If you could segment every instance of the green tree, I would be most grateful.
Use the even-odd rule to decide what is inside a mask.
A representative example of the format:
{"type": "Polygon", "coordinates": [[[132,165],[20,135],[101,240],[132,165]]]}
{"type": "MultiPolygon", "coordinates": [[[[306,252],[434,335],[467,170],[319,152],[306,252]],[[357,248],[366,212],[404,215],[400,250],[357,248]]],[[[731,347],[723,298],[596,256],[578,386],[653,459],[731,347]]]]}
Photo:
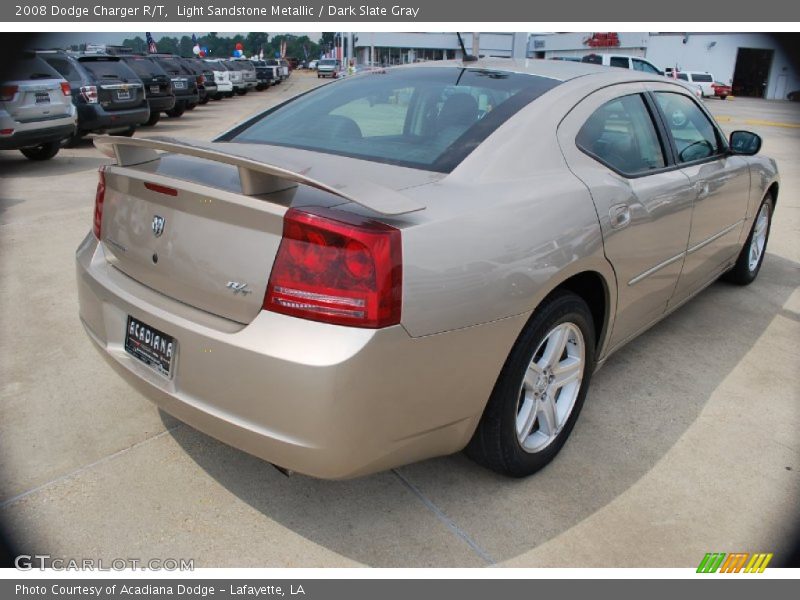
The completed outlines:
{"type": "Polygon", "coordinates": [[[179,46],[179,54],[184,57],[189,57],[193,56],[193,49],[194,45],[190,36],[185,35],[180,39],[179,46]]]}
{"type": "Polygon", "coordinates": [[[168,37],[166,36],[156,40],[158,49],[159,52],[164,53],[175,54],[179,54],[180,52],[179,42],[177,38],[173,37],[168,37]]]}
{"type": "Polygon", "coordinates": [[[136,53],[147,53],[147,44],[145,40],[139,36],[137,36],[131,39],[124,39],[122,43],[123,46],[129,47],[136,53]]]}

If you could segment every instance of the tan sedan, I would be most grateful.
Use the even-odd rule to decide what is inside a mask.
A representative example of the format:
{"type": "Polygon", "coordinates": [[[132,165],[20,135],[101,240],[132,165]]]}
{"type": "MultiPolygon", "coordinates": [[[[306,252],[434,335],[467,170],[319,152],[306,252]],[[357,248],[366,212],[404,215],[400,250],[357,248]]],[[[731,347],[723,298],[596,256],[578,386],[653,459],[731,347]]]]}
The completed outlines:
{"type": "Polygon", "coordinates": [[[207,144],[160,139],[105,137],[95,143],[117,161],[99,173],[93,230],[77,250],[80,319],[103,356],[163,409],[196,428],[285,469],[326,478],[352,477],[463,449],[487,467],[514,476],[528,475],[550,462],[568,438],[585,399],[592,373],[610,354],[721,276],[740,285],[752,282],[761,267],[778,192],[776,163],[757,154],[762,141],[753,133],[735,132],[728,141],[701,103],[683,87],[662,77],[562,61],[437,62],[367,73],[325,85],[256,116],[207,144]]]}

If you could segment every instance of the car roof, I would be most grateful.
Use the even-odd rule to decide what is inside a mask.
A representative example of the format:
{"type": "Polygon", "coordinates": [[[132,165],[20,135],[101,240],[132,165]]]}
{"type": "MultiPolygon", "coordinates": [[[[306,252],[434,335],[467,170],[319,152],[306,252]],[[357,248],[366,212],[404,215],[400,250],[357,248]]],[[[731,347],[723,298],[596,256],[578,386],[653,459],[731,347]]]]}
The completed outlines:
{"type": "Polygon", "coordinates": [[[482,58],[472,61],[453,60],[420,62],[391,68],[395,69],[426,68],[449,66],[461,68],[493,70],[527,74],[553,79],[564,82],[581,77],[593,76],[606,80],[609,84],[644,80],[663,81],[665,77],[656,75],[652,75],[639,71],[571,61],[543,59],[482,58]]]}

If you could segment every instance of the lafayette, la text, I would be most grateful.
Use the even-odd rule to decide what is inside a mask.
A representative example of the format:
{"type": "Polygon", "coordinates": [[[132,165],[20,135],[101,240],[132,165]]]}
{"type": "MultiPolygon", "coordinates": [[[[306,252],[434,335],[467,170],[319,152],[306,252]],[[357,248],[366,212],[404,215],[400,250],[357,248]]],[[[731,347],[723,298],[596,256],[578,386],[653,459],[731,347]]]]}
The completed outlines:
{"type": "Polygon", "coordinates": [[[186,18],[215,16],[304,17],[320,18],[333,17],[378,17],[397,16],[409,18],[417,18],[421,8],[397,5],[387,7],[364,5],[310,5],[288,6],[277,5],[254,7],[221,7],[210,4],[206,5],[188,5],[178,5],[178,16],[186,18]]]}

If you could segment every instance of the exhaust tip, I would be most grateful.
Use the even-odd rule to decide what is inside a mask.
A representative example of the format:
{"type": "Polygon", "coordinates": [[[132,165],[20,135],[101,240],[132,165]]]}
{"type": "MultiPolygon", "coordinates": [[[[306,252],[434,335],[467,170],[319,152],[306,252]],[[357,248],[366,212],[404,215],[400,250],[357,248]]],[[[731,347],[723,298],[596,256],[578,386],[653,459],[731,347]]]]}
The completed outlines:
{"type": "Polygon", "coordinates": [[[288,478],[289,477],[291,477],[294,473],[294,471],[282,467],[272,463],[270,463],[275,469],[288,478]]]}

